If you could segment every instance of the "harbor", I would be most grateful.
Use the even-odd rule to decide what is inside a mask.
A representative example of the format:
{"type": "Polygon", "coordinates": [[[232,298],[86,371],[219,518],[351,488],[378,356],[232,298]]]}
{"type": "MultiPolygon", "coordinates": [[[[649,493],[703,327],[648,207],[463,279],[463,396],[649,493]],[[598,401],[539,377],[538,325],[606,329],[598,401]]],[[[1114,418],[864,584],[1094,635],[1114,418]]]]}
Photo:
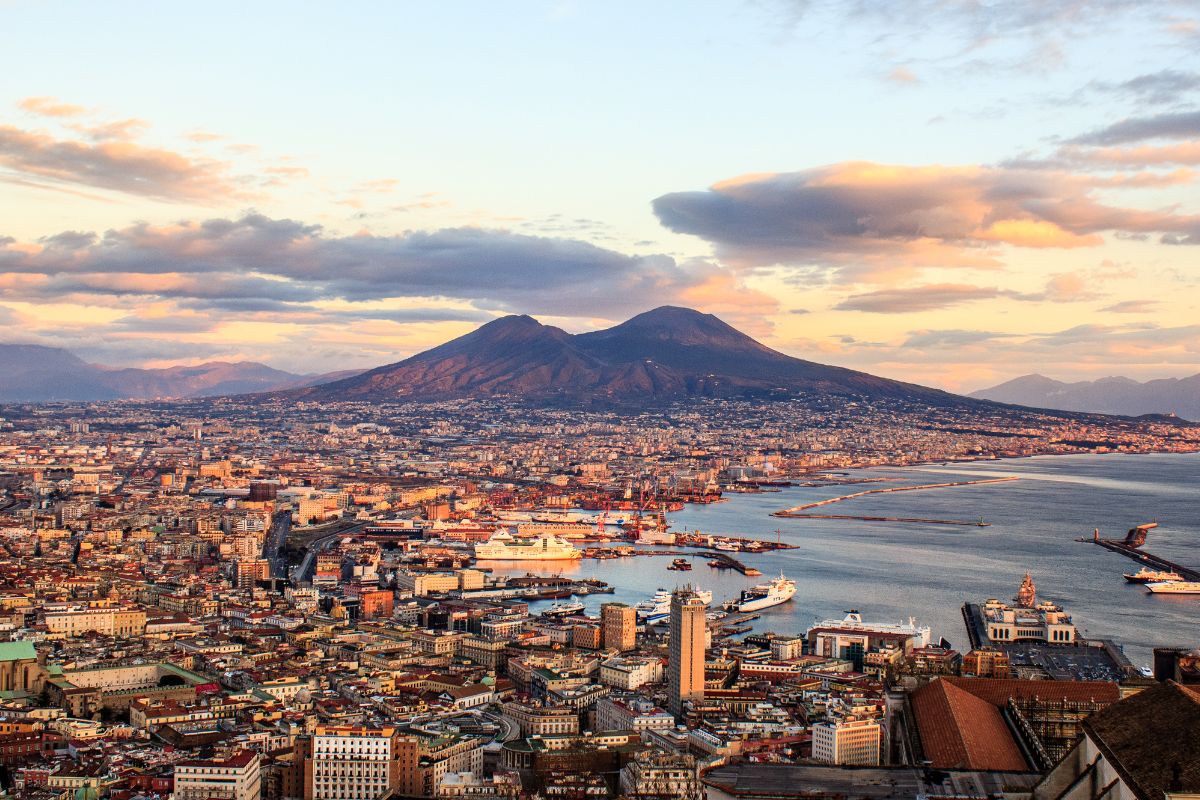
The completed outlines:
{"type": "MultiPolygon", "coordinates": [[[[786,518],[806,516],[800,513],[811,509],[874,495],[890,494],[1001,483],[1019,480],[1017,475],[1004,477],[903,486],[898,486],[867,490],[808,503],[775,512],[771,516],[786,518]]],[[[878,517],[875,521],[918,521],[913,519],[878,517]]],[[[947,521],[946,524],[958,524],[953,521],[947,521]]]]}
{"type": "Polygon", "coordinates": [[[1098,529],[1094,530],[1092,539],[1080,539],[1079,541],[1090,542],[1160,571],[1175,574],[1187,581],[1200,581],[1200,571],[1161,557],[1141,549],[1145,542],[1149,531],[1157,527],[1157,523],[1149,523],[1132,528],[1123,540],[1105,539],[1101,538],[1098,529]]]}

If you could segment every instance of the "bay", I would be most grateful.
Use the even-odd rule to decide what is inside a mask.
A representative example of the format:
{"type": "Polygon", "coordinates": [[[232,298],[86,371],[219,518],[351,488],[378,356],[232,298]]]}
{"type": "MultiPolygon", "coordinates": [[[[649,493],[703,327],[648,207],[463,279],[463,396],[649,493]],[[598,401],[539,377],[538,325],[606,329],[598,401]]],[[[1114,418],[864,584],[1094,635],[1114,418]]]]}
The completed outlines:
{"type": "Polygon", "coordinates": [[[960,610],[963,603],[1012,598],[1026,571],[1034,578],[1040,597],[1063,605],[1086,638],[1113,638],[1136,664],[1150,664],[1153,646],[1200,647],[1200,596],[1163,597],[1124,581],[1121,574],[1137,570],[1136,562],[1094,545],[1074,541],[1098,528],[1104,538],[1121,538],[1132,526],[1157,520],[1144,549],[1185,565],[1200,568],[1200,454],[1103,455],[1063,456],[846,471],[846,477],[889,479],[877,484],[785,488],[777,492],[727,495],[725,503],[689,506],[668,516],[672,529],[778,539],[796,548],[738,557],[765,573],[760,579],[708,567],[704,556],[693,557],[693,572],[668,571],[669,557],[642,557],[571,564],[525,564],[493,569],[499,574],[559,574],[603,579],[615,587],[615,594],[589,596],[584,602],[592,614],[611,599],[634,604],[659,589],[692,583],[714,591],[714,604],[780,572],[798,583],[793,602],[764,611],[753,629],[800,634],[815,622],[858,610],[867,621],[898,622],[912,617],[963,651],[968,645],[960,610]],[[1015,481],[866,496],[815,509],[811,513],[987,521],[988,527],[838,520],[773,518],[770,512],[867,489],[992,478],[1017,477],[1015,481]]]}

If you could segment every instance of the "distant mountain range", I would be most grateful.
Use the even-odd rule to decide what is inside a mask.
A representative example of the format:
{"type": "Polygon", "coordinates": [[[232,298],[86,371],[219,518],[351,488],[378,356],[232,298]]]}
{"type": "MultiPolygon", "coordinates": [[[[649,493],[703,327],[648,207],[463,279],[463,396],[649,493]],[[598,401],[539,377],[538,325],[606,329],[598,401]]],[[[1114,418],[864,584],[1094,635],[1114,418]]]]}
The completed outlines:
{"type": "Polygon", "coordinates": [[[338,381],[278,394],[280,398],[313,401],[427,399],[508,395],[543,401],[591,404],[624,403],[687,397],[784,397],[799,394],[849,396],[866,400],[899,399],[946,406],[974,402],[943,391],[798,359],[768,348],[714,316],[689,309],[666,306],[649,311],[609,329],[574,335],[524,316],[509,316],[491,321],[468,334],[404,360],[338,381]]]}
{"type": "Polygon", "coordinates": [[[1170,378],[1141,382],[1125,377],[1108,377],[1093,381],[1062,382],[1037,374],[1030,374],[970,394],[971,397],[1046,409],[1138,416],[1149,414],[1174,414],[1191,421],[1200,420],[1200,374],[1185,378],[1170,378]]]}
{"type": "Polygon", "coordinates": [[[278,370],[257,362],[231,362],[215,361],[193,366],[156,369],[118,368],[88,363],[64,349],[36,345],[0,344],[0,402],[89,401],[125,399],[181,398],[229,395],[297,388],[346,377],[354,371],[319,375],[300,375],[278,370]]]}

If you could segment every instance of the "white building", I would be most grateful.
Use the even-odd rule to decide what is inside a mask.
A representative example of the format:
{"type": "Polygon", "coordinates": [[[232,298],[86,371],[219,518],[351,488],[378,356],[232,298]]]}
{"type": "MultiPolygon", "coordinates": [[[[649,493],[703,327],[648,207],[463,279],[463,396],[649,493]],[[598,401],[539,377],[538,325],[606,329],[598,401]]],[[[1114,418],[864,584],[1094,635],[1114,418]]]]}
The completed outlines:
{"type": "Polygon", "coordinates": [[[261,800],[260,757],[254,751],[243,750],[223,760],[204,760],[184,761],[177,764],[174,771],[174,796],[176,800],[261,800]]]}
{"type": "Polygon", "coordinates": [[[396,761],[396,732],[391,728],[375,729],[344,726],[318,726],[312,742],[312,800],[380,800],[395,789],[396,776],[393,765],[396,761]]]}
{"type": "Polygon", "coordinates": [[[674,727],[674,719],[671,714],[648,701],[634,697],[626,698],[609,698],[601,698],[596,704],[595,719],[595,729],[599,731],[640,731],[659,729],[668,729],[674,727]]]}
{"type": "Polygon", "coordinates": [[[812,726],[812,756],[815,760],[830,764],[841,765],[874,766],[880,763],[882,729],[877,721],[869,719],[847,719],[823,721],[812,726]]]}
{"type": "Polygon", "coordinates": [[[600,669],[600,682],[604,684],[620,690],[632,691],[647,683],[657,683],[662,681],[663,667],[660,659],[653,658],[614,657],[603,662],[600,669]]]}

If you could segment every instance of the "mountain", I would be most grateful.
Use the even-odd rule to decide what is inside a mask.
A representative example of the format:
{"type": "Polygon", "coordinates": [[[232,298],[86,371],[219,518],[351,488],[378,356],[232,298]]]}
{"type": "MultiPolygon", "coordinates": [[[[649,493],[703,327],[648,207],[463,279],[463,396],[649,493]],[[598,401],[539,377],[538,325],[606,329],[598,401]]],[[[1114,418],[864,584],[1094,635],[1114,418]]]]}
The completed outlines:
{"type": "Polygon", "coordinates": [[[208,362],[200,365],[150,369],[108,367],[86,362],[66,350],[38,345],[0,344],[0,402],[85,401],[216,396],[302,387],[346,377],[354,373],[346,372],[303,376],[275,369],[256,362],[208,362]]]}
{"type": "Polygon", "coordinates": [[[1120,376],[1070,383],[1058,381],[1038,374],[1031,374],[971,393],[970,397],[1050,409],[1138,416],[1149,414],[1175,414],[1188,420],[1200,420],[1200,374],[1189,377],[1161,379],[1142,382],[1120,376]]]}
{"type": "Polygon", "coordinates": [[[945,392],[795,358],[768,348],[712,315],[670,306],[651,310],[609,329],[574,335],[522,315],[496,319],[459,338],[396,363],[383,366],[350,378],[279,395],[296,399],[320,401],[343,400],[435,399],[503,395],[578,403],[602,403],[694,397],[787,396],[802,393],[878,399],[889,398],[945,405],[971,402],[945,392]]]}

